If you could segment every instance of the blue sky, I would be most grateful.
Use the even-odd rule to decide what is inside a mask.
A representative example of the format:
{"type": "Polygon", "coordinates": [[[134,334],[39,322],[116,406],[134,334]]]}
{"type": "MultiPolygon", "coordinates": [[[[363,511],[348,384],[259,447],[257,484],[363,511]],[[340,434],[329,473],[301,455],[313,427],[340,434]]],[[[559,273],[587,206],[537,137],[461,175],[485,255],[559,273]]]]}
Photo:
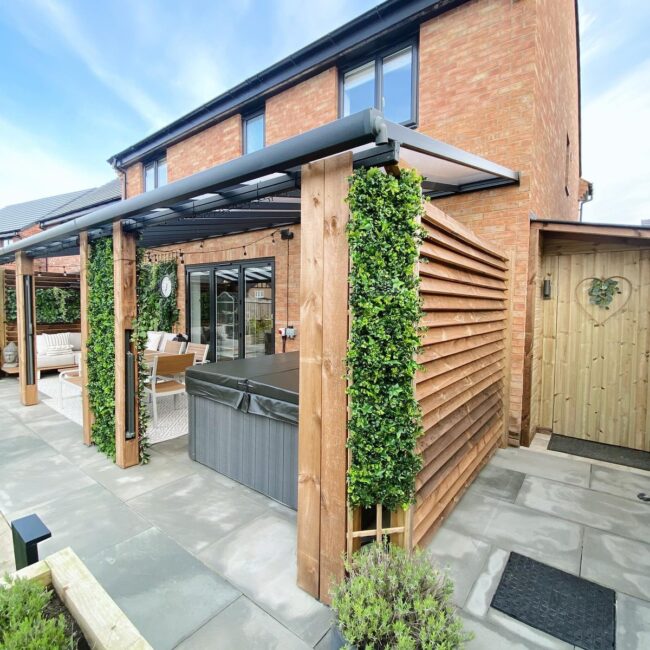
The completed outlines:
{"type": "MultiPolygon", "coordinates": [[[[112,178],[112,171],[105,161],[109,156],[380,2],[376,0],[310,0],[308,12],[302,0],[239,0],[235,1],[155,0],[88,2],[84,0],[22,0],[0,3],[0,169],[0,205],[100,184],[112,178]]],[[[585,219],[618,222],[637,222],[650,214],[650,43],[644,36],[650,26],[650,3],[644,0],[581,0],[583,123],[583,175],[595,183],[595,201],[584,208],[585,219]]]]}

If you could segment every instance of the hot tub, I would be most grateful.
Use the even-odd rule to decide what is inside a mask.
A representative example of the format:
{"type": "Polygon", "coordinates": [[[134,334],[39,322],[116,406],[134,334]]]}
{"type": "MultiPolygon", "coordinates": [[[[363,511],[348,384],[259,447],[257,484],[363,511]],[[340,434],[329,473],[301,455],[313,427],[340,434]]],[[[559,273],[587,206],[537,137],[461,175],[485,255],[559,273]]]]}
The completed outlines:
{"type": "Polygon", "coordinates": [[[191,458],[294,509],[297,505],[298,409],[298,380],[299,352],[274,355],[194,366],[186,371],[186,387],[188,395],[189,430],[189,453],[191,458]]]}

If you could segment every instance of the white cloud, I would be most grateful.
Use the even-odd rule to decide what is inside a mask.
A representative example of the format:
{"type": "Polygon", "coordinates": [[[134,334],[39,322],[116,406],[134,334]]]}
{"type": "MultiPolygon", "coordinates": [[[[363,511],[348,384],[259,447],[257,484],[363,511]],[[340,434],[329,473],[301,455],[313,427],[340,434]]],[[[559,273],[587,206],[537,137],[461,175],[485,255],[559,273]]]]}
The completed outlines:
{"type": "Polygon", "coordinates": [[[94,172],[79,164],[75,164],[63,159],[48,147],[41,137],[37,139],[14,125],[0,118],[0,207],[34,199],[97,186],[110,180],[112,172],[108,167],[102,172],[94,172]]]}
{"type": "Polygon", "coordinates": [[[582,114],[583,144],[583,176],[594,183],[594,201],[584,207],[584,220],[617,223],[637,223],[642,219],[650,218],[650,130],[647,125],[650,114],[650,58],[634,68],[617,83],[585,105],[582,114]]]}

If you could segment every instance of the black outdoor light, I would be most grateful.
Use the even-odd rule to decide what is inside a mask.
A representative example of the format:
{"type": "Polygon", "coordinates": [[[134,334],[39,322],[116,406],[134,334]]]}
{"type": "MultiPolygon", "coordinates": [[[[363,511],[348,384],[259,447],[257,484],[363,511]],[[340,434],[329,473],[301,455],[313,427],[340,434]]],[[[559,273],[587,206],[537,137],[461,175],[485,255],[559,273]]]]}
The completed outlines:
{"type": "Polygon", "coordinates": [[[542,295],[544,300],[548,300],[552,297],[551,293],[552,291],[551,282],[550,278],[546,278],[543,280],[542,295]]]}
{"type": "Polygon", "coordinates": [[[125,388],[126,394],[126,429],[125,436],[128,441],[136,437],[136,408],[135,404],[136,394],[136,358],[131,349],[132,337],[132,332],[127,330],[125,334],[126,336],[126,384],[125,388]]]}
{"type": "Polygon", "coordinates": [[[36,514],[32,514],[15,520],[11,522],[12,535],[16,570],[20,570],[39,561],[37,544],[51,537],[51,532],[36,514]]]}

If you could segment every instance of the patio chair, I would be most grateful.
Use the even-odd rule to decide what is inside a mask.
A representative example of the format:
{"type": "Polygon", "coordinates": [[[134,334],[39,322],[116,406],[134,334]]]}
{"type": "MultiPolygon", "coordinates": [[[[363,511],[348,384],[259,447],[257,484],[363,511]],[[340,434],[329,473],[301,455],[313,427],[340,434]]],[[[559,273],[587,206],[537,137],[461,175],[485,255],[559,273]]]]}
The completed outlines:
{"type": "Polygon", "coordinates": [[[209,344],[201,344],[189,342],[186,347],[185,353],[193,353],[195,356],[195,364],[202,364],[206,363],[208,355],[209,349],[209,344]]]}
{"type": "Polygon", "coordinates": [[[170,354],[183,354],[185,345],[187,344],[183,342],[170,340],[166,340],[163,345],[162,352],[170,354]]]}
{"type": "Polygon", "coordinates": [[[176,406],[176,396],[185,393],[185,385],[180,379],[187,368],[193,365],[194,361],[194,354],[178,354],[166,356],[156,356],[153,361],[151,375],[145,386],[145,391],[149,396],[152,403],[152,416],[154,427],[157,423],[157,399],[169,396],[174,396],[176,406]],[[169,377],[175,377],[173,380],[169,377]]]}

